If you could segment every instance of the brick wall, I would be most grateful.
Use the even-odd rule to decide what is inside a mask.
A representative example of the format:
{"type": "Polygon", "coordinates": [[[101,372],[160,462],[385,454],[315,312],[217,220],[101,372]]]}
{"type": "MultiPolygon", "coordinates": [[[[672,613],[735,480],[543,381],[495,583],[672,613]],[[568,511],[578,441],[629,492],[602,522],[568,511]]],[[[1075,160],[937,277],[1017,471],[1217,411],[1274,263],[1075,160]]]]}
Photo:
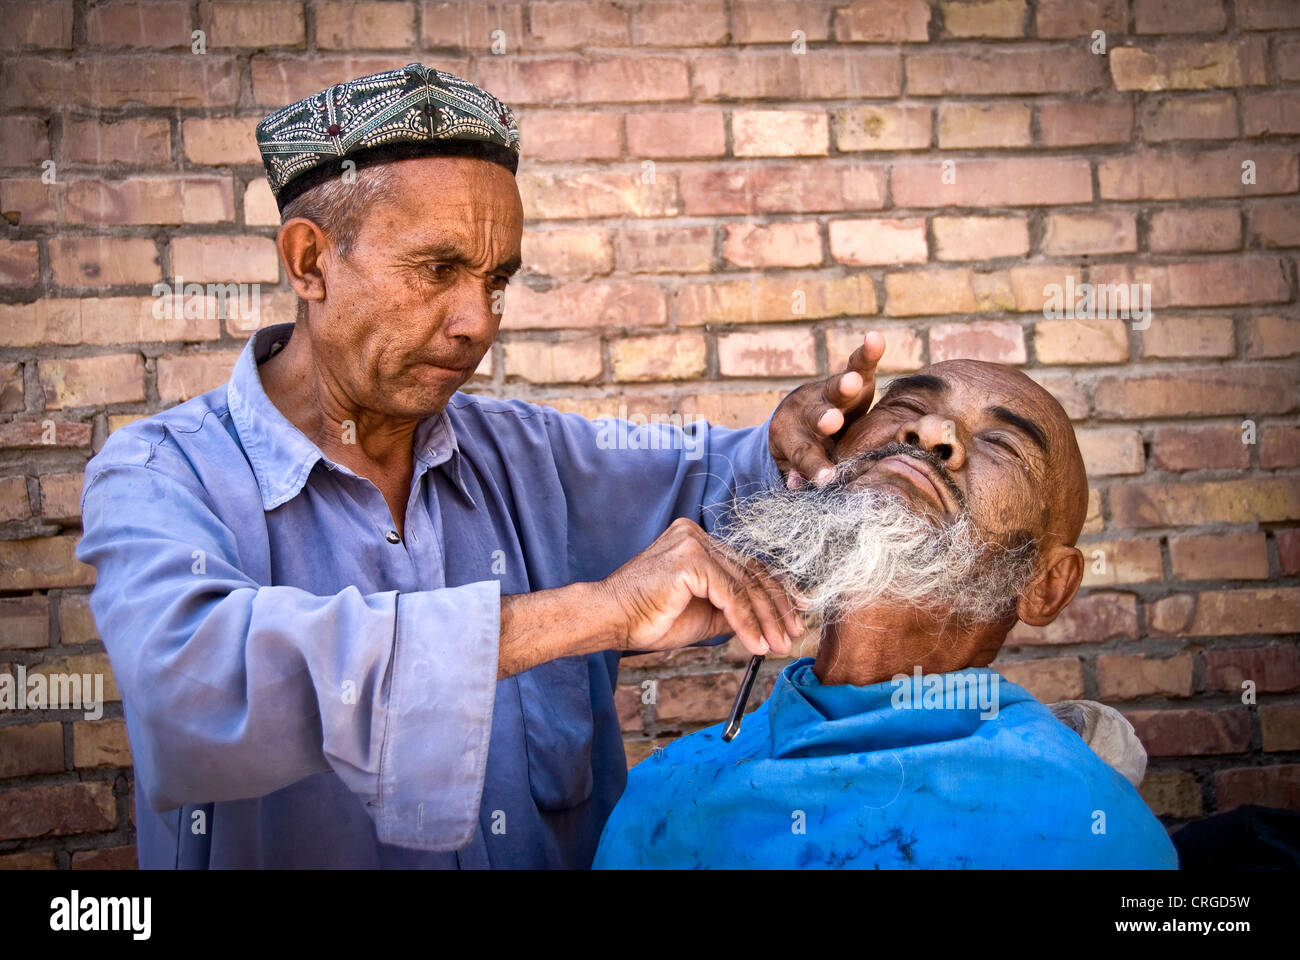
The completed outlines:
{"type": "MultiPolygon", "coordinates": [[[[107,671],[107,661],[86,605],[92,572],[74,562],[82,466],[114,428],[222,383],[252,324],[247,317],[155,320],[151,285],[161,280],[263,283],[260,323],[292,319],[294,305],[272,247],[277,217],[251,135],[262,113],[342,79],[420,59],[480,82],[518,109],[524,134],[525,274],[511,289],[503,331],[471,389],[586,413],[700,413],[730,426],[759,422],[789,387],[836,369],[868,324],[886,331],[888,373],[967,355],[1020,365],[1057,395],[1075,421],[1091,474],[1086,590],[1052,627],[1016,630],[998,663],[1042,698],[1095,697],[1123,706],[1152,754],[1144,795],[1170,825],[1252,801],[1300,809],[1300,446],[1295,248],[1300,247],[1300,5],[1289,0],[926,0],[527,2],[50,2],[6,2],[0,45],[0,503],[0,670],[107,671]],[[1049,319],[1043,310],[1048,284],[1149,283],[1155,315],[1146,330],[1122,319],[1049,319]],[[1257,703],[1242,703],[1242,680],[1254,682],[1257,703]],[[193,30],[204,30],[206,53],[193,53],[193,30]]],[[[42,711],[0,714],[0,867],[122,866],[133,863],[130,755],[115,689],[101,721],[42,711]]],[[[630,660],[618,697],[631,760],[726,713],[745,658],[735,645],[630,660]]]]}

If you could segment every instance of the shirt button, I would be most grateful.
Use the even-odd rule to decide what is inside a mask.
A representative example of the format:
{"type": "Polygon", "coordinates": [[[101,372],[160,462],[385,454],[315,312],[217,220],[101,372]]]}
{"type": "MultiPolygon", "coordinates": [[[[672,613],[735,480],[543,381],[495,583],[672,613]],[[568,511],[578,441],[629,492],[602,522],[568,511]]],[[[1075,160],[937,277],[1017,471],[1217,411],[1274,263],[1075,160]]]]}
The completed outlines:
{"type": "Polygon", "coordinates": [[[399,543],[401,538],[395,530],[391,530],[387,532],[386,537],[387,541],[393,544],[399,543]]]}

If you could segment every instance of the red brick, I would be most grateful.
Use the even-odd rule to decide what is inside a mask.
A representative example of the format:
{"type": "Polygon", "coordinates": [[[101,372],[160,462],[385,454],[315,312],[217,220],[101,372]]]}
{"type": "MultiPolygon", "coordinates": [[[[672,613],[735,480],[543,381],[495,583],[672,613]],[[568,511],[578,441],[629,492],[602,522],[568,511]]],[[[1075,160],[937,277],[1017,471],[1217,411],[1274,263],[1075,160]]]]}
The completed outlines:
{"type": "Polygon", "coordinates": [[[51,155],[49,140],[48,120],[44,117],[9,116],[0,118],[0,166],[11,167],[37,166],[51,155]]]}
{"type": "Polygon", "coordinates": [[[1265,705],[1260,708],[1260,723],[1263,750],[1267,752],[1292,751],[1300,750],[1300,707],[1293,704],[1265,705]]]}
{"type": "Polygon", "coordinates": [[[939,109],[938,141],[941,149],[1027,146],[1030,142],[1030,106],[1023,103],[959,103],[943,103],[939,109]]]}
{"type": "Polygon", "coordinates": [[[1265,469],[1276,469],[1300,465],[1300,427],[1293,425],[1266,426],[1260,441],[1260,466],[1265,469]]]}
{"type": "Polygon", "coordinates": [[[118,181],[79,180],[69,185],[66,200],[66,215],[68,223],[111,224],[158,224],[213,223],[234,220],[233,188],[230,179],[222,177],[142,177],[118,181]]]}
{"type": "MultiPolygon", "coordinates": [[[[1159,541],[1147,538],[1078,544],[1085,562],[1082,586],[1089,588],[1161,581],[1163,577],[1163,567],[1159,541]]],[[[1096,473],[1090,468],[1090,475],[1096,473]]]]}
{"type": "Polygon", "coordinates": [[[1274,46],[1275,53],[1274,60],[1278,76],[1283,81],[1294,81],[1300,78],[1300,41],[1280,39],[1274,46]]]}
{"type": "Polygon", "coordinates": [[[946,36],[960,38],[969,37],[1014,38],[1024,36],[1024,24],[1027,10],[1025,0],[956,0],[949,2],[944,1],[940,4],[944,15],[944,30],[946,36]]]}
{"type": "Polygon", "coordinates": [[[990,666],[1009,682],[1025,688],[1037,699],[1044,703],[1054,703],[1062,700],[1079,699],[1086,695],[1081,661],[1074,657],[1064,657],[994,663],[990,666]]]}
{"type": "Polygon", "coordinates": [[[1095,592],[1078,597],[1060,613],[1054,622],[1044,627],[1033,627],[1023,623],[1016,624],[1005,641],[1008,646],[1060,645],[1082,643],[1103,643],[1114,638],[1136,640],[1138,635],[1136,596],[1128,593],[1095,592]]]}
{"type": "Polygon", "coordinates": [[[205,0],[200,5],[200,26],[207,31],[207,43],[210,48],[235,47],[301,46],[305,45],[306,27],[302,4],[296,0],[258,0],[254,3],[246,0],[205,0]]]}
{"type": "Polygon", "coordinates": [[[856,0],[851,5],[837,9],[834,16],[835,38],[842,42],[924,42],[928,40],[928,28],[931,12],[925,0],[856,0]]]}
{"type": "Polygon", "coordinates": [[[22,852],[0,855],[0,870],[56,870],[54,851],[42,851],[40,852],[22,852]]]}
{"type": "Polygon", "coordinates": [[[1300,688],[1300,652],[1292,642],[1280,645],[1232,650],[1215,649],[1205,651],[1205,683],[1207,692],[1224,692],[1237,695],[1242,694],[1244,681],[1251,680],[1257,693],[1282,693],[1300,688]]]}
{"type": "MultiPolygon", "coordinates": [[[[93,164],[127,163],[134,165],[167,166],[171,160],[171,135],[169,122],[163,119],[140,117],[117,119],[69,117],[65,120],[61,146],[65,162],[93,164]]],[[[254,162],[260,163],[260,155],[254,162]]]]}
{"type": "Polygon", "coordinates": [[[1262,531],[1235,533],[1175,536],[1169,539],[1169,550],[1173,574],[1176,579],[1187,581],[1229,579],[1268,579],[1268,560],[1265,535],[1262,531]]]}
{"type": "Polygon", "coordinates": [[[1169,317],[1162,314],[1153,318],[1151,327],[1141,332],[1141,344],[1143,348],[1143,356],[1233,356],[1236,352],[1236,339],[1232,333],[1232,317],[1222,316],[1195,316],[1169,317]]]}
{"type": "Polygon", "coordinates": [[[96,832],[110,830],[118,825],[112,782],[104,781],[82,782],[35,787],[0,792],[0,839],[28,838],[96,832]]]}
{"type": "Polygon", "coordinates": [[[1129,359],[1127,322],[1117,319],[1097,319],[1093,320],[1049,320],[1036,323],[1034,341],[1038,362],[1048,364],[1074,364],[1119,363],[1129,359]]]}
{"type": "Polygon", "coordinates": [[[194,25],[190,13],[190,5],[180,0],[166,0],[166,2],[122,2],[88,7],[85,14],[86,40],[91,46],[118,47],[192,47],[191,33],[194,25]]]}
{"type": "Polygon", "coordinates": [[[625,338],[611,341],[610,352],[614,380],[618,382],[637,382],[702,378],[706,374],[707,346],[704,336],[689,334],[668,334],[658,336],[625,338]]]}
{"type": "Polygon", "coordinates": [[[1277,530],[1274,534],[1278,553],[1279,564],[1284,575],[1291,576],[1300,574],[1300,529],[1277,530]]]}
{"type": "Polygon", "coordinates": [[[699,674],[664,678],[659,681],[655,711],[657,721],[664,724],[708,722],[724,719],[729,711],[739,685],[739,675],[733,671],[725,673],[699,674]]]}
{"type": "Polygon", "coordinates": [[[534,2],[529,4],[529,28],[527,43],[528,49],[568,49],[592,46],[602,47],[625,46],[628,41],[628,13],[612,5],[596,0],[566,0],[566,2],[534,2]]]}
{"type": "Polygon", "coordinates": [[[404,3],[378,2],[355,2],[351,0],[318,0],[313,5],[316,23],[316,43],[322,49],[388,49],[405,50],[416,43],[414,7],[404,3]]]}
{"type": "Polygon", "coordinates": [[[722,251],[724,259],[736,266],[747,268],[782,266],[803,267],[820,265],[823,256],[819,226],[814,222],[791,223],[782,222],[764,225],[748,223],[729,224],[725,227],[722,251]]]}
{"type": "Polygon", "coordinates": [[[1258,37],[1235,42],[1220,42],[1165,44],[1146,47],[1113,47],[1108,54],[1111,77],[1117,90],[1195,90],[1238,87],[1265,83],[1264,44],[1258,37]]]}
{"type": "Polygon", "coordinates": [[[551,342],[543,341],[513,340],[505,345],[505,364],[507,377],[517,377],[535,383],[589,382],[599,379],[603,368],[600,342],[595,340],[551,342]]]}
{"type": "Polygon", "coordinates": [[[1250,749],[1250,713],[1240,707],[1219,710],[1189,709],[1131,711],[1125,713],[1150,757],[1175,756],[1192,756],[1243,753],[1250,749]]]}
{"type": "Polygon", "coordinates": [[[96,721],[77,721],[73,722],[74,740],[74,764],[79,769],[106,767],[130,767],[132,762],[125,721],[119,718],[107,718],[96,721]]]}
{"type": "Polygon", "coordinates": [[[952,161],[952,183],[943,183],[944,167],[940,162],[906,163],[893,167],[892,190],[895,204],[901,207],[961,206],[965,207],[1022,206],[1080,203],[1092,201],[1091,172],[1087,161],[1050,158],[1007,158],[998,160],[973,159],[952,161]]]}
{"type": "Polygon", "coordinates": [[[1251,242],[1266,247],[1291,247],[1300,246],[1300,204],[1292,202],[1276,202],[1253,205],[1249,210],[1251,242]]]}
{"type": "Polygon", "coordinates": [[[1135,32],[1139,34],[1214,33],[1222,31],[1226,25],[1226,15],[1220,0],[1196,0],[1192,3],[1185,0],[1133,0],[1133,13],[1135,32]]]}
{"type": "Polygon", "coordinates": [[[25,287],[37,285],[39,278],[39,266],[38,245],[33,241],[12,241],[0,238],[0,285],[25,287]]]}
{"type": "Polygon", "coordinates": [[[59,614],[61,643],[66,644],[83,644],[100,638],[89,607],[89,596],[85,594],[71,594],[64,591],[59,602],[59,614]]]}
{"type": "Polygon", "coordinates": [[[1269,30],[1293,28],[1300,28],[1300,11],[1288,0],[1236,0],[1236,21],[1239,28],[1250,30],[1269,30]]]}
{"type": "Polygon", "coordinates": [[[1239,211],[1234,208],[1207,208],[1196,210],[1170,209],[1157,211],[1151,215],[1148,245],[1151,252],[1219,251],[1240,249],[1241,243],[1241,220],[1239,211]]]}
{"type": "Polygon", "coordinates": [[[793,43],[792,35],[795,30],[802,30],[807,43],[828,40],[831,11],[794,0],[750,0],[733,6],[734,24],[732,39],[736,44],[774,43],[793,43]]]}
{"type": "Polygon", "coordinates": [[[719,337],[717,343],[719,373],[723,376],[766,377],[789,377],[814,376],[818,373],[814,342],[810,332],[802,329],[777,329],[731,334],[719,337]]]}
{"type": "Polygon", "coordinates": [[[143,361],[139,354],[118,354],[70,359],[51,359],[39,361],[37,368],[47,410],[125,402],[142,402],[145,398],[143,379],[143,361]]]}
{"type": "Polygon", "coordinates": [[[1300,321],[1292,318],[1277,316],[1257,316],[1248,319],[1246,329],[1246,356],[1253,359],[1286,357],[1300,352],[1300,321]]]}
{"type": "Polygon", "coordinates": [[[1150,150],[1122,157],[1103,158],[1098,164],[1098,181],[1101,198],[1118,200],[1161,199],[1167,200],[1206,197],[1230,197],[1254,194],[1293,193],[1300,187],[1300,174],[1294,154],[1261,148],[1250,151],[1251,157],[1244,157],[1240,150],[1208,151],[1188,156],[1172,154],[1164,150],[1150,150]],[[1242,183],[1242,164],[1246,158],[1256,162],[1256,184],[1242,183]]]}
{"type": "Polygon", "coordinates": [[[1085,254],[1135,252],[1137,248],[1136,219],[1131,211],[1096,211],[1085,213],[1056,213],[1048,216],[1043,241],[1043,253],[1054,256],[1069,256],[1085,254]]]}
{"type": "Polygon", "coordinates": [[[628,273],[708,273],[713,267],[714,230],[710,225],[689,227],[637,227],[621,229],[615,234],[615,248],[619,270],[628,273]]]}
{"type": "Polygon", "coordinates": [[[650,283],[632,282],[589,282],[558,285],[545,292],[534,291],[523,284],[513,284],[507,290],[503,323],[504,329],[548,329],[593,327],[630,328],[649,326],[663,326],[667,320],[664,295],[658,286],[650,283]]]}
{"type": "Polygon", "coordinates": [[[1096,660],[1099,698],[1104,701],[1119,701],[1135,699],[1146,696],[1158,696],[1179,698],[1192,696],[1194,692],[1193,677],[1193,657],[1187,653],[1165,658],[1149,659],[1146,655],[1100,654],[1096,660]]]}
{"type": "Polygon", "coordinates": [[[898,96],[902,87],[902,69],[899,56],[893,52],[820,51],[814,56],[795,56],[787,50],[777,53],[733,51],[701,54],[694,59],[692,93],[696,100],[739,100],[762,99],[800,100],[879,98],[898,96]]]}
{"type": "Polygon", "coordinates": [[[1041,144],[1047,146],[1058,147],[1090,144],[1127,143],[1131,137],[1133,122],[1133,106],[1126,101],[1091,100],[1084,101],[1046,102],[1039,106],[1038,111],[1041,144]]]}
{"type": "Polygon", "coordinates": [[[261,164],[261,157],[256,143],[255,128],[259,118],[249,117],[245,118],[192,118],[184,120],[183,131],[186,157],[193,163],[204,165],[222,165],[261,164]]]}
{"type": "MultiPolygon", "coordinates": [[[[233,107],[239,96],[239,69],[235,58],[212,55],[195,56],[187,52],[173,56],[154,54],[145,56],[44,59],[32,58],[24,61],[24,69],[7,73],[7,81],[0,89],[0,107],[46,107],[53,102],[65,107],[114,108],[138,105],[171,109],[190,107],[233,107]]],[[[292,102],[291,98],[278,101],[281,105],[292,102]]]]}
{"type": "Polygon", "coordinates": [[[100,237],[55,237],[50,240],[49,249],[54,281],[59,286],[101,289],[111,286],[155,283],[162,277],[156,242],[149,238],[100,237]]]}
{"type": "MultiPolygon", "coordinates": [[[[0,599],[0,649],[35,649],[47,646],[49,642],[49,611],[47,597],[40,595],[0,599]]],[[[25,490],[22,495],[25,501],[26,497],[25,490]]]]}
{"type": "MultiPolygon", "coordinates": [[[[280,53],[257,53],[251,57],[252,102],[243,105],[275,109],[316,93],[344,80],[392,69],[401,65],[401,60],[391,55],[384,56],[348,54],[318,54],[308,58],[280,53]]],[[[427,65],[462,76],[468,75],[468,61],[440,58],[423,58],[427,65]]],[[[500,92],[488,85],[495,94],[500,92]]]]}
{"type": "Polygon", "coordinates": [[[20,412],[25,409],[24,386],[24,364],[16,363],[0,363],[0,413],[11,413],[20,412]]]}
{"type": "Polygon", "coordinates": [[[138,868],[138,854],[135,846],[118,846],[98,849],[73,851],[71,859],[71,870],[132,870],[138,868]]]}
{"type": "Polygon", "coordinates": [[[0,478],[0,522],[28,519],[32,514],[28,498],[26,478],[20,475],[0,478]]]}
{"type": "Polygon", "coordinates": [[[224,384],[228,379],[239,351],[214,351],[162,356],[157,359],[157,388],[160,399],[167,401],[185,400],[224,384]]]}
{"type": "Polygon", "coordinates": [[[1090,37],[1095,30],[1103,30],[1109,37],[1126,32],[1127,9],[1124,0],[1040,0],[1037,6],[1035,19],[1037,36],[1047,38],[1090,37]]]}
{"type": "Polygon", "coordinates": [[[41,513],[46,519],[67,520],[80,518],[80,498],[85,479],[82,472],[43,474],[40,479],[41,505],[41,513]]]}
{"type": "Polygon", "coordinates": [[[38,674],[48,678],[55,674],[101,674],[103,678],[103,700],[107,703],[120,702],[121,694],[116,684],[108,656],[104,653],[85,653],[66,656],[48,656],[37,665],[28,668],[29,677],[38,674]]]}
{"type": "Polygon", "coordinates": [[[1018,323],[1007,321],[971,321],[962,323],[937,324],[931,327],[929,335],[931,363],[952,359],[965,358],[1001,364],[1024,364],[1026,357],[1023,329],[1018,323]]]}
{"type": "Polygon", "coordinates": [[[1029,49],[989,45],[974,51],[952,51],[909,54],[906,59],[908,93],[919,96],[1066,93],[1084,93],[1101,89],[1105,84],[1105,59],[1077,46],[1029,49]]]}
{"type": "Polygon", "coordinates": [[[634,157],[664,157],[681,158],[722,156],[726,151],[726,136],[723,112],[708,110],[688,111],[658,111],[629,113],[626,117],[628,152],[634,157]]]}
{"type": "Polygon", "coordinates": [[[1076,436],[1088,474],[1092,476],[1103,476],[1142,473],[1145,467],[1144,448],[1140,432],[1134,429],[1104,428],[1103,429],[1077,430],[1076,436]]]}
{"type": "MultiPolygon", "coordinates": [[[[678,407],[684,418],[704,417],[709,423],[734,428],[763,424],[786,394],[786,390],[762,390],[755,391],[702,392],[682,395],[678,407]]],[[[669,654],[686,652],[684,651],[668,651],[669,654]]],[[[637,658],[638,663],[650,658],[637,658]]]]}
{"type": "Polygon", "coordinates": [[[827,317],[868,315],[876,312],[876,300],[871,277],[861,273],[844,277],[831,277],[811,272],[784,272],[779,275],[678,285],[675,294],[678,325],[686,326],[714,323],[738,323],[810,319],[827,317]]]}
{"type": "Polygon", "coordinates": [[[588,228],[559,229],[526,231],[523,238],[523,251],[524,269],[530,273],[561,278],[585,279],[594,275],[608,274],[613,269],[613,251],[608,231],[588,228]]]}
{"type": "Polygon", "coordinates": [[[608,159],[618,158],[622,151],[620,118],[586,111],[582,112],[558,111],[537,112],[531,111],[520,117],[520,140],[527,145],[527,154],[530,159],[547,161],[564,160],[608,159]]]}
{"type": "Polygon", "coordinates": [[[1284,413],[1294,408],[1295,372],[1278,367],[1254,365],[1247,367],[1209,367],[1180,369],[1177,373],[1121,374],[1106,377],[1098,381],[1094,393],[1097,415],[1126,419],[1154,417],[1183,417],[1195,415],[1236,415],[1244,410],[1253,413],[1284,413]]]}
{"type": "Polygon", "coordinates": [[[624,732],[640,732],[643,728],[641,709],[642,704],[641,697],[642,691],[640,687],[624,684],[620,684],[615,691],[615,704],[620,723],[620,729],[624,732]]]}
{"type": "Polygon", "coordinates": [[[189,282],[210,283],[268,282],[275,285],[279,280],[279,257],[274,241],[265,237],[239,236],[202,236],[198,237],[180,237],[173,240],[171,252],[172,274],[189,282]]]}
{"type": "Polygon", "coordinates": [[[30,1],[6,4],[6,29],[0,40],[0,49],[36,48],[41,49],[71,49],[74,12],[72,2],[37,2],[30,1]]]}
{"type": "Polygon", "coordinates": [[[67,183],[44,184],[36,178],[0,179],[0,212],[9,222],[19,225],[54,224],[62,221],[64,213],[67,183]]]}
{"type": "Polygon", "coordinates": [[[882,208],[885,203],[885,177],[883,168],[863,164],[831,165],[806,163],[796,166],[767,166],[744,169],[712,166],[686,169],[681,173],[682,212],[694,216],[782,212],[859,211],[882,208]]]}
{"type": "Polygon", "coordinates": [[[1202,636],[1252,634],[1271,634],[1300,632],[1300,588],[1279,587],[1275,589],[1247,589],[1212,591],[1166,597],[1153,604],[1148,610],[1149,628],[1153,634],[1167,634],[1179,636],[1202,636]]]}
{"type": "Polygon", "coordinates": [[[1028,252],[1029,238],[1027,221],[1021,217],[934,217],[931,223],[935,238],[935,259],[946,261],[961,261],[995,259],[1001,257],[1022,257],[1028,252]]]}
{"type": "Polygon", "coordinates": [[[687,100],[690,96],[686,61],[678,57],[658,56],[621,56],[605,58],[553,57],[525,60],[514,57],[487,57],[477,61],[478,83],[509,104],[609,103],[687,100]]]}
{"type": "Polygon", "coordinates": [[[1277,764],[1269,766],[1241,768],[1217,771],[1214,775],[1214,785],[1216,796],[1216,807],[1219,812],[1225,812],[1244,805],[1254,805],[1295,810],[1300,810],[1300,764],[1277,764]]]}
{"type": "Polygon", "coordinates": [[[1200,483],[1164,484],[1124,484],[1111,487],[1109,494],[1113,520],[1116,526],[1140,528],[1171,526],[1187,526],[1214,523],[1269,523],[1300,519],[1300,493],[1289,477],[1262,477],[1200,483]]]}
{"type": "Polygon", "coordinates": [[[825,111],[793,110],[738,110],[731,114],[732,152],[738,157],[791,156],[825,156],[829,148],[829,120],[825,111]]]}
{"type": "Polygon", "coordinates": [[[835,260],[852,266],[875,265],[890,265],[927,262],[928,252],[924,218],[896,219],[831,220],[828,225],[830,253],[835,260]]]}
{"type": "Polygon", "coordinates": [[[534,172],[520,173],[518,183],[526,216],[531,219],[554,219],[622,217],[652,217],[675,216],[679,211],[675,174],[656,170],[653,183],[642,183],[640,170],[620,173],[601,171],[584,171],[565,174],[534,172]]]}
{"type": "Polygon", "coordinates": [[[1017,306],[1009,275],[1005,272],[977,273],[965,268],[886,274],[885,285],[887,295],[885,312],[892,316],[936,315],[1013,310],[1017,306]]]}
{"type": "MultiPolygon", "coordinates": [[[[690,47],[713,46],[725,43],[728,35],[726,6],[721,0],[647,0],[632,11],[631,30],[631,42],[633,46],[679,46],[690,47]]],[[[746,7],[737,7],[736,12],[737,23],[745,19],[746,7]]],[[[737,39],[740,43],[753,41],[737,39]]]]}
{"type": "Polygon", "coordinates": [[[421,46],[425,48],[458,48],[470,51],[487,52],[491,45],[493,31],[502,30],[506,44],[505,56],[517,55],[524,46],[523,14],[525,7],[524,3],[507,2],[467,3],[462,0],[451,0],[447,2],[427,2],[421,2],[421,46]]]}
{"type": "Polygon", "coordinates": [[[203,311],[190,310],[191,316],[185,317],[186,301],[173,298],[161,300],[171,311],[159,310],[160,316],[154,316],[155,307],[160,301],[153,297],[47,298],[23,305],[0,305],[0,343],[11,345],[35,345],[43,343],[80,344],[133,344],[140,342],[175,340],[193,341],[215,339],[220,335],[216,298],[203,298],[203,311]]]}
{"type": "Polygon", "coordinates": [[[928,148],[931,144],[932,109],[927,106],[903,105],[884,106],[856,106],[837,109],[833,112],[837,149],[842,152],[878,150],[908,150],[928,148]]]}
{"type": "Polygon", "coordinates": [[[1147,98],[1141,105],[1139,121],[1144,140],[1149,143],[1178,140],[1231,139],[1239,135],[1236,98],[1230,94],[1184,95],[1147,98]]]}
{"type": "Polygon", "coordinates": [[[65,449],[89,447],[91,437],[91,427],[87,424],[49,417],[34,421],[13,421],[0,424],[0,448],[7,449],[51,447],[65,449]]]}
{"type": "Polygon", "coordinates": [[[0,726],[0,777],[4,778],[46,773],[60,773],[64,770],[63,737],[62,723],[57,722],[0,726]]]}

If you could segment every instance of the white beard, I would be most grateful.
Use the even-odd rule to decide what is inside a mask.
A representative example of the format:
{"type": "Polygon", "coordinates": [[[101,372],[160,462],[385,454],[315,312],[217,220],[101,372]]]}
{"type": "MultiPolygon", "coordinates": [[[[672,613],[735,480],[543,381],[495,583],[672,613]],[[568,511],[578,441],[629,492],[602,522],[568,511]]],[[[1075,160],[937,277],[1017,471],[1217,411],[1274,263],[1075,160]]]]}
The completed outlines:
{"type": "Polygon", "coordinates": [[[868,455],[839,464],[840,479],[822,488],[806,487],[798,491],[776,488],[735,503],[717,538],[740,554],[762,560],[777,577],[798,589],[810,604],[809,613],[820,615],[824,623],[834,623],[859,608],[882,605],[913,608],[946,620],[950,618],[965,623],[995,623],[1010,615],[1034,572],[1037,542],[1027,538],[1010,548],[982,534],[964,506],[954,521],[946,524],[916,511],[900,493],[873,487],[852,492],[844,485],[859,473],[865,461],[879,458],[868,455]]]}

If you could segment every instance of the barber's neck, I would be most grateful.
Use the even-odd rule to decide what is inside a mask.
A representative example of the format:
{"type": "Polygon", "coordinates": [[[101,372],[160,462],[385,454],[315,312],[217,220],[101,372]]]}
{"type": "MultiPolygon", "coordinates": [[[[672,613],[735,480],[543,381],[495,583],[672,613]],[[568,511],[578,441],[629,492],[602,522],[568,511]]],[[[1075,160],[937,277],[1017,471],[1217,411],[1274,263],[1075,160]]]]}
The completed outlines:
{"type": "Polygon", "coordinates": [[[301,320],[293,335],[281,351],[260,365],[258,372],[269,400],[331,460],[345,465],[362,475],[368,475],[365,465],[376,465],[383,469],[400,469],[411,462],[413,437],[420,420],[395,418],[363,407],[354,401],[332,372],[330,360],[319,356],[301,320]]]}
{"type": "Polygon", "coordinates": [[[848,684],[862,686],[884,682],[899,674],[911,674],[918,665],[924,673],[941,673],[986,665],[993,659],[1014,622],[1014,618],[1002,623],[976,626],[944,624],[939,618],[909,609],[890,608],[858,611],[824,629],[814,667],[815,674],[822,684],[848,684]]]}

